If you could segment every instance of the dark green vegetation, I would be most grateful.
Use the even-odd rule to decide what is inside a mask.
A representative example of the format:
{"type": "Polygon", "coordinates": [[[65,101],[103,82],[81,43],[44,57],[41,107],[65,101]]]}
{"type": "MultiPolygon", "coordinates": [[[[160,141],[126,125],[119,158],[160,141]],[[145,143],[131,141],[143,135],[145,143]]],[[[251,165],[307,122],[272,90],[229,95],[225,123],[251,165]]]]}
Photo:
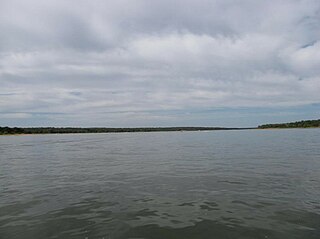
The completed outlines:
{"type": "Polygon", "coordinates": [[[270,124],[266,124],[258,126],[259,129],[276,128],[307,128],[316,127],[320,127],[320,119],[316,120],[308,120],[292,122],[288,123],[270,124]]]}
{"type": "MultiPolygon", "coordinates": [[[[235,128],[213,127],[155,127],[133,128],[114,128],[94,127],[90,128],[68,127],[7,127],[0,127],[0,135],[25,134],[56,134],[79,133],[110,133],[133,132],[154,132],[177,131],[193,131],[216,130],[235,130],[256,129],[254,128],[235,128]]],[[[258,126],[258,129],[279,128],[303,128],[320,127],[320,119],[316,120],[310,120],[300,121],[288,123],[270,124],[266,124],[258,126]]]]}
{"type": "Polygon", "coordinates": [[[110,133],[133,132],[150,132],[173,131],[187,131],[220,130],[232,130],[249,129],[247,128],[232,128],[210,127],[159,127],[137,128],[84,128],[62,127],[44,127],[24,128],[12,127],[14,128],[8,127],[0,127],[0,135],[15,134],[54,134],[77,133],[110,133]]]}

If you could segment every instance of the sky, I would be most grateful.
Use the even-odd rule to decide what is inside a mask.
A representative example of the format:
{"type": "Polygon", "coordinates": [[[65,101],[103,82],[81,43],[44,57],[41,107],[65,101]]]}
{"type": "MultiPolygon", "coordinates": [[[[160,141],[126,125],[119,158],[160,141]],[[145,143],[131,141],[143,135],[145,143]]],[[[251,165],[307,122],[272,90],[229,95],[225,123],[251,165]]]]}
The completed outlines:
{"type": "Polygon", "coordinates": [[[0,0],[0,126],[35,126],[126,127],[159,126],[215,126],[238,127],[256,126],[260,124],[320,118],[320,0],[314,0],[148,0],[12,0],[0,0]]]}

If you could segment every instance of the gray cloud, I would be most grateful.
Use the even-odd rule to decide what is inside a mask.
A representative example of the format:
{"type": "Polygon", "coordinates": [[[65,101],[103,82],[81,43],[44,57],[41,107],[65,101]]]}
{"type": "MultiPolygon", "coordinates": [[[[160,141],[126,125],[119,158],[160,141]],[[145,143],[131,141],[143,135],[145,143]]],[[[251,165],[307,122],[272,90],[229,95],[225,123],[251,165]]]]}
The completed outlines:
{"type": "Polygon", "coordinates": [[[0,10],[0,118],[4,123],[11,119],[25,119],[26,125],[41,119],[51,124],[71,124],[75,122],[80,125],[117,125],[121,122],[126,125],[149,124],[153,122],[161,124],[180,122],[181,113],[177,115],[168,112],[187,112],[194,109],[201,109],[245,107],[292,107],[320,103],[320,5],[318,0],[256,1],[219,0],[213,1],[138,1],[35,1],[2,0],[0,10]]]}

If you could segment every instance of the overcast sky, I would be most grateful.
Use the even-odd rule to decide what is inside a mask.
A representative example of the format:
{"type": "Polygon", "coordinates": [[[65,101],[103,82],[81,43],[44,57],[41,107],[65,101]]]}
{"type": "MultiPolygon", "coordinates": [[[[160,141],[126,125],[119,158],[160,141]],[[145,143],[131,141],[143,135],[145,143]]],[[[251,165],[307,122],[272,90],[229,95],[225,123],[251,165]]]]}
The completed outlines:
{"type": "Polygon", "coordinates": [[[0,125],[19,126],[105,126],[110,127],[149,126],[254,126],[261,123],[320,118],[320,0],[209,0],[205,1],[197,0],[100,0],[0,0],[0,125]]]}

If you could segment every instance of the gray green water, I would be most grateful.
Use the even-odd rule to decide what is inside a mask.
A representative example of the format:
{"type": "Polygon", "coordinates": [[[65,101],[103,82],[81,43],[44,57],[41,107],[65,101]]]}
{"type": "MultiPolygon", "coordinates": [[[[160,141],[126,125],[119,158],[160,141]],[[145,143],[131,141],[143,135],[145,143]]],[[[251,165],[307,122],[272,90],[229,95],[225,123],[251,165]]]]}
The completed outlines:
{"type": "Polygon", "coordinates": [[[89,239],[144,238],[175,239],[201,238],[234,239],[243,238],[320,239],[320,129],[293,129],[289,130],[266,130],[187,132],[96,134],[11,136],[0,136],[0,239],[75,238],[89,239]]]}

